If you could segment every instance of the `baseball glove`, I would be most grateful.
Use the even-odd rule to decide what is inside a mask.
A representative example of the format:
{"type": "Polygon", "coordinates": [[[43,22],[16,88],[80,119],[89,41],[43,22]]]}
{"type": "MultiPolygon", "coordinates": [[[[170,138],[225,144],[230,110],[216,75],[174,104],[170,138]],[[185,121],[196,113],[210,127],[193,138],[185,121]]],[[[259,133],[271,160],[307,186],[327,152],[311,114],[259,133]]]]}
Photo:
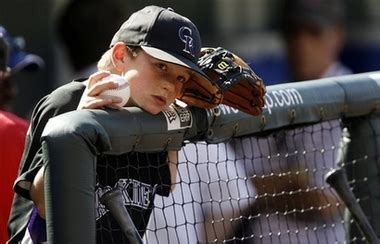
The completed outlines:
{"type": "Polygon", "coordinates": [[[223,94],[223,98],[222,103],[249,114],[256,116],[261,114],[265,103],[265,97],[266,89],[262,79],[255,74],[248,64],[235,54],[220,47],[216,48],[202,48],[200,57],[198,64],[202,70],[210,79],[214,83],[220,88],[223,94]]]}

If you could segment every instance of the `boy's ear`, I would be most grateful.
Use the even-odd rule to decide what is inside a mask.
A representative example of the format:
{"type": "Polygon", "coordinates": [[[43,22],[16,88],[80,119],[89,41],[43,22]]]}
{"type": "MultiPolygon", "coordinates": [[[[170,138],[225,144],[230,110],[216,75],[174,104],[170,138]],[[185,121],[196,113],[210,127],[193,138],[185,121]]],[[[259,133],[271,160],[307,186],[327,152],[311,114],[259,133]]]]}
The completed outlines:
{"type": "Polygon", "coordinates": [[[116,42],[118,43],[114,44],[112,52],[112,62],[114,66],[117,71],[123,71],[124,69],[124,60],[128,55],[128,51],[124,43],[120,42],[116,42]]]}

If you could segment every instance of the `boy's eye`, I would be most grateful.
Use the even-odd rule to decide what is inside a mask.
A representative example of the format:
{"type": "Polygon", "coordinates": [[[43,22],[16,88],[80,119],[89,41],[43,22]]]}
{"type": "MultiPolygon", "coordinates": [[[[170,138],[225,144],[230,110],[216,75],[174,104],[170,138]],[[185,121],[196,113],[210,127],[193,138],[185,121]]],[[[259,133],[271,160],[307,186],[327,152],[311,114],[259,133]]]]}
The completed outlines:
{"type": "Polygon", "coordinates": [[[160,70],[167,71],[167,65],[163,63],[158,63],[157,65],[160,70]]]}

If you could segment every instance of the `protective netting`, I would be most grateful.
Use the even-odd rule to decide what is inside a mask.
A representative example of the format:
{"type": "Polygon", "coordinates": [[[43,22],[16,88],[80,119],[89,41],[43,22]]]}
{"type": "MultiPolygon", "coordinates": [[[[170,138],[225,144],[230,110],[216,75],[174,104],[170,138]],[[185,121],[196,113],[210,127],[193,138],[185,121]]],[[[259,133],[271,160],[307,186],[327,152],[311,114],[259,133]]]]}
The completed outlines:
{"type": "Polygon", "coordinates": [[[45,188],[48,217],[47,224],[52,226],[47,232],[53,241],[65,243],[72,239],[79,243],[95,243],[95,218],[97,243],[128,243],[123,227],[135,225],[138,232],[147,243],[357,243],[364,243],[370,234],[363,235],[335,190],[326,183],[324,176],[333,169],[342,168],[347,173],[349,186],[355,194],[353,202],[359,202],[376,234],[380,237],[380,141],[379,102],[380,74],[374,73],[308,82],[300,82],[268,87],[266,109],[260,117],[254,117],[223,107],[205,111],[191,108],[176,109],[153,116],[135,108],[118,111],[75,111],[58,116],[50,120],[45,129],[42,151],[49,166],[45,173],[49,187],[45,188]],[[106,207],[102,199],[109,193],[115,193],[117,208],[106,207]],[[129,224],[120,225],[121,220],[130,219],[129,224]],[[96,198],[96,211],[90,208],[96,198]],[[96,190],[94,196],[95,175],[96,173],[96,190]],[[81,233],[76,230],[82,226],[81,233]]]}
{"type": "MultiPolygon", "coordinates": [[[[148,243],[348,243],[364,240],[360,232],[346,239],[351,219],[345,217],[345,205],[341,203],[334,190],[325,183],[325,174],[338,166],[362,165],[368,159],[368,155],[364,154],[348,161],[344,157],[350,139],[347,130],[338,119],[325,122],[269,132],[259,135],[236,138],[224,143],[210,144],[204,142],[187,143],[179,153],[178,172],[175,189],[169,197],[156,196],[154,209],[145,238],[148,243]]],[[[351,179],[351,185],[359,185],[366,181],[366,176],[351,179]]],[[[366,140],[373,140],[376,135],[369,130],[366,140]]],[[[370,196],[368,191],[359,198],[365,202],[370,196]]]]}
{"type": "MultiPolygon", "coordinates": [[[[380,174],[380,123],[378,115],[369,115],[363,117],[353,118],[346,122],[346,125],[350,134],[350,142],[347,147],[345,166],[351,188],[362,208],[367,218],[378,238],[380,235],[380,174]]],[[[347,213],[346,219],[350,223],[348,226],[348,239],[356,243],[364,242],[361,234],[356,223],[352,219],[350,213],[347,213]]],[[[377,241],[371,241],[375,243],[377,241]]]]}

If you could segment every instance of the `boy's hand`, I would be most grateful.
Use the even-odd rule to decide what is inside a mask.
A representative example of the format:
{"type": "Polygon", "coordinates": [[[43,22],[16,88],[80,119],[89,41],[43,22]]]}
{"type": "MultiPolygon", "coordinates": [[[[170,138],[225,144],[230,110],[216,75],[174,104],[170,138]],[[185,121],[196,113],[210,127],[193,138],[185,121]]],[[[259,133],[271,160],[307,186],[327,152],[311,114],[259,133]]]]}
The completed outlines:
{"type": "Polygon", "coordinates": [[[105,90],[114,89],[118,87],[118,83],[111,81],[102,81],[103,78],[107,77],[111,73],[104,71],[100,71],[91,75],[88,80],[86,85],[86,89],[84,91],[78,106],[76,110],[85,109],[94,109],[108,107],[119,109],[121,108],[115,104],[122,102],[120,97],[108,97],[106,98],[98,96],[105,90]]]}

